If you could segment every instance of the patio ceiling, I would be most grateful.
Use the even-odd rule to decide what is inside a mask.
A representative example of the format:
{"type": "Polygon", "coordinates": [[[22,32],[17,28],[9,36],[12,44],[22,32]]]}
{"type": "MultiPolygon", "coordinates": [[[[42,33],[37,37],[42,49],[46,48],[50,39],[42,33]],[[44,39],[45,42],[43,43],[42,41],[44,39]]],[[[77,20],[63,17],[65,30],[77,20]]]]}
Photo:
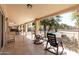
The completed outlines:
{"type": "Polygon", "coordinates": [[[65,10],[69,8],[71,8],[75,6],[76,6],[78,5],[68,4],[32,4],[32,8],[26,8],[28,7],[23,4],[4,4],[6,5],[1,5],[6,14],[10,21],[14,22],[16,25],[21,24],[26,22],[30,22],[31,21],[36,19],[34,18],[38,18],[46,16],[51,14],[51,15],[56,13],[57,12],[61,12],[59,11],[65,10]]]}

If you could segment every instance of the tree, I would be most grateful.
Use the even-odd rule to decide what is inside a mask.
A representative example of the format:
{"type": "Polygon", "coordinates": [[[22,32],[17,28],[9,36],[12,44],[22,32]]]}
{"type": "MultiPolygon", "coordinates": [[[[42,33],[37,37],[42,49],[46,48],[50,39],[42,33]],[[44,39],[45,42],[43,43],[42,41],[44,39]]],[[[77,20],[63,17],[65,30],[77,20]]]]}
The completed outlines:
{"type": "MultiPolygon", "coordinates": [[[[77,26],[78,30],[78,41],[79,39],[79,14],[76,10],[76,12],[73,12],[72,15],[72,20],[75,20],[76,21],[75,25],[77,26]]],[[[79,47],[79,46],[78,45],[78,47],[79,47]]]]}
{"type": "Polygon", "coordinates": [[[76,21],[75,24],[79,29],[79,14],[76,13],[78,12],[73,12],[72,15],[72,20],[75,20],[76,21]]]}
{"type": "Polygon", "coordinates": [[[62,23],[60,25],[60,29],[69,29],[73,27],[66,24],[62,23]]]}
{"type": "Polygon", "coordinates": [[[32,23],[33,29],[37,28],[36,27],[36,26],[35,22],[32,23]]]}
{"type": "Polygon", "coordinates": [[[43,25],[44,30],[44,34],[45,38],[47,33],[46,32],[46,27],[49,26],[49,30],[53,28],[53,30],[54,28],[56,33],[57,31],[57,30],[59,27],[59,23],[61,20],[60,21],[60,16],[58,16],[60,15],[56,16],[44,19],[40,21],[41,25],[43,25]]]}
{"type": "Polygon", "coordinates": [[[60,16],[59,15],[57,16],[51,17],[48,24],[49,24],[49,30],[53,28],[55,29],[55,32],[57,32],[57,30],[59,27],[59,23],[61,20],[60,21],[60,16]]]}
{"type": "Polygon", "coordinates": [[[48,19],[44,19],[40,21],[40,24],[43,25],[44,33],[45,38],[47,33],[46,32],[46,27],[48,24],[48,19]]]}

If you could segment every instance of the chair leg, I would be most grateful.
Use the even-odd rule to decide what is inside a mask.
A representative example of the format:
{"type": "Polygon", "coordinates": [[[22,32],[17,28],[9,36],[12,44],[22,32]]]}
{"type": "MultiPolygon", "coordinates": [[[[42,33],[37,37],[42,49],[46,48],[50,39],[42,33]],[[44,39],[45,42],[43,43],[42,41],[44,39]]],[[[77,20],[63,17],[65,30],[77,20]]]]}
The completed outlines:
{"type": "Polygon", "coordinates": [[[46,44],[45,50],[47,50],[48,41],[46,44]]]}
{"type": "Polygon", "coordinates": [[[57,47],[57,56],[59,54],[58,51],[58,44],[57,47]]]}

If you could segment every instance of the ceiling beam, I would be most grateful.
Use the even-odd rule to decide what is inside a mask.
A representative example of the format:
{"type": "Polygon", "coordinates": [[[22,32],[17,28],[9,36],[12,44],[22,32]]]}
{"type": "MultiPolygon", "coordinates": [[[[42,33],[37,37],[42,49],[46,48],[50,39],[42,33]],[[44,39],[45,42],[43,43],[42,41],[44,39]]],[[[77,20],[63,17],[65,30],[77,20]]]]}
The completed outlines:
{"type": "Polygon", "coordinates": [[[73,6],[60,11],[53,13],[50,14],[42,17],[36,18],[36,20],[38,20],[44,18],[51,16],[53,16],[64,13],[77,9],[79,6],[79,4],[73,6]]]}

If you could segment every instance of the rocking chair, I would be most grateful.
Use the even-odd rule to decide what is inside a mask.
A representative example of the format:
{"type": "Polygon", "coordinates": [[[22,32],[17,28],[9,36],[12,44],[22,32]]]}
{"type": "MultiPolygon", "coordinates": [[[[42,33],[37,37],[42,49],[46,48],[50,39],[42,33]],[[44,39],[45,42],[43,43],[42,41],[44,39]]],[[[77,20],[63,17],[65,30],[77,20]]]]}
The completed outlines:
{"type": "Polygon", "coordinates": [[[56,35],[52,33],[47,33],[47,38],[48,38],[45,50],[49,51],[49,52],[53,53],[53,54],[60,55],[63,53],[64,50],[63,45],[61,41],[58,41],[56,40],[56,35]],[[50,47],[48,49],[47,46],[48,46],[48,43],[50,44],[50,47]],[[59,48],[61,47],[61,51],[59,51],[59,48]],[[51,47],[53,47],[52,49],[51,47]],[[51,51],[53,49],[53,51],[51,51]],[[54,52],[53,51],[54,51],[54,52]]]}
{"type": "Polygon", "coordinates": [[[35,37],[34,44],[38,45],[43,43],[43,37],[39,35],[35,35],[35,37]]]}

